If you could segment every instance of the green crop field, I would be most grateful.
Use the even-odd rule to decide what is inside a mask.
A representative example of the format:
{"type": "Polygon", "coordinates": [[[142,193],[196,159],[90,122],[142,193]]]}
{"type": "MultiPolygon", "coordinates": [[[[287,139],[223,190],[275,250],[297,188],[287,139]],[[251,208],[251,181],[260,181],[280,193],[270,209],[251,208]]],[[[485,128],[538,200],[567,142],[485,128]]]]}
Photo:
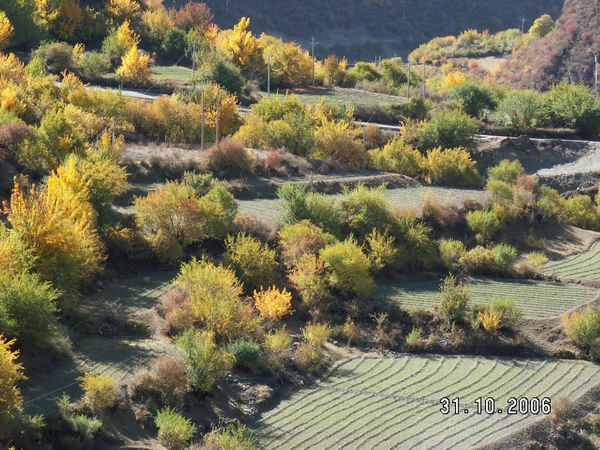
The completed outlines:
{"type": "Polygon", "coordinates": [[[595,242],[588,251],[560,260],[548,262],[543,268],[542,272],[546,275],[555,276],[564,280],[586,281],[593,282],[600,282],[600,242],[595,242]]]}
{"type": "Polygon", "coordinates": [[[155,66],[151,68],[151,79],[154,81],[171,82],[175,84],[192,84],[192,70],[188,68],[179,66],[155,66]]]}
{"type": "MultiPolygon", "coordinates": [[[[336,87],[332,88],[296,89],[288,93],[298,96],[303,102],[312,104],[322,100],[328,103],[335,103],[347,106],[369,105],[378,106],[385,106],[401,104],[406,102],[406,98],[398,96],[372,92],[356,89],[352,89],[336,87]]],[[[289,91],[278,91],[282,94],[289,91]]],[[[262,96],[267,96],[264,91],[262,96]]]]}
{"type": "MultiPolygon", "coordinates": [[[[385,194],[389,202],[390,207],[395,208],[405,208],[419,213],[422,208],[422,199],[427,196],[437,203],[454,206],[460,206],[466,201],[473,201],[484,202],[489,198],[486,192],[477,190],[449,188],[433,186],[420,186],[415,187],[392,189],[386,190],[385,194]]],[[[279,215],[279,199],[258,199],[256,200],[244,200],[239,202],[241,212],[254,214],[261,219],[272,222],[276,222],[279,215]]]]}
{"type": "Polygon", "coordinates": [[[581,361],[572,361],[446,356],[411,356],[397,358],[371,357],[346,360],[321,382],[284,400],[255,424],[261,448],[274,449],[292,448],[296,449],[433,448],[469,448],[491,443],[541,419],[543,415],[526,414],[509,415],[505,412],[509,397],[548,397],[553,401],[562,396],[575,400],[600,382],[600,366],[581,361]],[[496,408],[502,408],[504,412],[490,415],[476,413],[474,401],[479,397],[496,399],[496,408]],[[461,414],[443,415],[440,411],[441,397],[460,398],[461,414]]]}
{"type": "MultiPolygon", "coordinates": [[[[467,281],[471,292],[471,305],[482,304],[489,304],[491,300],[499,298],[509,298],[514,300],[517,307],[522,311],[525,318],[540,319],[559,316],[576,307],[589,302],[598,296],[600,292],[590,287],[574,284],[527,280],[509,280],[472,278],[467,281]]],[[[403,307],[415,307],[430,308],[439,301],[439,281],[412,282],[393,282],[380,284],[376,289],[376,297],[397,302],[403,307]]]]}

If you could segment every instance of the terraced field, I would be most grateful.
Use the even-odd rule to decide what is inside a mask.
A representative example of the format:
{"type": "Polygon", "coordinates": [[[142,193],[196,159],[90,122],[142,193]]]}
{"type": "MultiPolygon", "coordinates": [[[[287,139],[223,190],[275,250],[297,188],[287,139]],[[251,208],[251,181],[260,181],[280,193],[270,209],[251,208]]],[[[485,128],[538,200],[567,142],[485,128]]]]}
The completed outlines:
{"type": "MultiPolygon", "coordinates": [[[[28,379],[23,387],[24,406],[29,414],[47,413],[53,409],[56,399],[65,393],[76,399],[81,393],[77,379],[85,372],[110,374],[120,382],[138,367],[163,354],[173,352],[173,346],[167,339],[160,336],[123,336],[103,337],[97,334],[95,330],[90,330],[93,334],[74,341],[72,359],[40,371],[27,373],[28,379]]],[[[156,305],[160,298],[171,286],[171,282],[176,272],[151,272],[146,275],[137,275],[124,279],[119,279],[107,284],[103,290],[82,299],[82,307],[92,316],[104,317],[109,313],[125,318],[142,321],[151,326],[149,313],[156,305]]]]}
{"type": "MultiPolygon", "coordinates": [[[[405,208],[419,213],[422,208],[422,201],[425,196],[429,196],[437,203],[454,206],[459,206],[466,201],[474,201],[485,202],[488,198],[487,193],[483,191],[464,189],[447,188],[431,186],[407,187],[406,188],[392,189],[385,191],[386,196],[392,208],[405,208]]],[[[279,199],[258,199],[256,200],[247,200],[239,201],[240,210],[245,213],[252,213],[263,220],[272,222],[276,222],[279,215],[278,207],[279,203],[279,199]]]]}
{"type": "Polygon", "coordinates": [[[560,260],[548,262],[544,267],[542,271],[545,275],[554,276],[564,280],[568,280],[588,282],[600,282],[600,242],[595,242],[590,249],[585,252],[578,254],[560,260]]]}
{"type": "MultiPolygon", "coordinates": [[[[352,89],[336,87],[332,88],[298,89],[290,91],[290,93],[299,97],[301,101],[310,104],[321,101],[349,106],[371,105],[382,106],[397,105],[406,102],[406,98],[397,96],[366,91],[357,89],[352,89]]],[[[262,96],[267,96],[264,91],[262,96]]],[[[282,96],[285,92],[280,91],[282,96]]]]}
{"type": "MultiPolygon", "coordinates": [[[[491,300],[498,298],[510,298],[514,300],[517,307],[522,311],[525,318],[538,319],[557,317],[576,307],[591,301],[600,295],[600,291],[586,286],[553,282],[526,280],[510,280],[471,278],[468,282],[471,292],[471,305],[480,304],[489,304],[491,300]]],[[[378,285],[375,295],[379,298],[395,301],[405,308],[415,307],[430,308],[439,301],[439,281],[406,282],[392,282],[378,285]]]]}
{"type": "Polygon", "coordinates": [[[550,397],[553,401],[562,396],[575,400],[600,382],[600,366],[581,361],[514,359],[453,356],[411,356],[396,358],[374,357],[350,359],[340,365],[323,381],[283,401],[260,420],[256,426],[261,448],[274,449],[295,449],[436,448],[471,448],[490,443],[509,435],[544,417],[543,415],[508,415],[506,411],[508,397],[550,397]],[[502,408],[504,413],[488,415],[476,413],[474,402],[477,397],[492,397],[496,399],[496,408],[502,408]],[[441,397],[460,398],[461,414],[443,415],[440,411],[441,397]]]}

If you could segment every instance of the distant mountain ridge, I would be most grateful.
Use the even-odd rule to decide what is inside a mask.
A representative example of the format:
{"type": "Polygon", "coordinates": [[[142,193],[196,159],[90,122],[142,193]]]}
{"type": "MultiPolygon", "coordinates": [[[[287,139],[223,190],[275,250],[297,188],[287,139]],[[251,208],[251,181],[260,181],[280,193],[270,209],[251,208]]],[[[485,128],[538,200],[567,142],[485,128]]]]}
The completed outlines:
{"type": "MultiPolygon", "coordinates": [[[[222,27],[230,27],[243,16],[251,17],[251,27],[256,33],[265,32],[293,40],[308,48],[310,39],[313,35],[320,43],[317,47],[318,56],[325,56],[330,53],[348,56],[350,60],[363,59],[373,59],[378,56],[405,55],[422,43],[440,35],[457,34],[468,28],[489,29],[493,32],[521,26],[522,18],[526,19],[525,28],[529,27],[534,19],[545,13],[558,18],[564,0],[325,0],[205,0],[214,13],[216,22],[222,27]]],[[[171,0],[176,4],[182,4],[188,0],[171,0]]]]}
{"type": "Polygon", "coordinates": [[[581,83],[594,86],[595,65],[594,54],[598,57],[600,64],[600,0],[565,0],[564,8],[554,30],[544,38],[523,49],[512,57],[502,69],[500,76],[506,81],[520,88],[531,87],[538,89],[546,89],[558,82],[565,79],[576,83],[581,83]]]}

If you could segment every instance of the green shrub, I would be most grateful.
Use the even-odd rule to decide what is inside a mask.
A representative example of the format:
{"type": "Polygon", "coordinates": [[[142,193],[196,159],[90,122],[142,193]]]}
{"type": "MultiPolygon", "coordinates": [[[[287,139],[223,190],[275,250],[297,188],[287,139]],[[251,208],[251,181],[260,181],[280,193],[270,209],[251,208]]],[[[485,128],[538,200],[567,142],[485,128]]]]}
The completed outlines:
{"type": "Polygon", "coordinates": [[[509,94],[500,102],[495,113],[493,114],[492,119],[496,125],[515,128],[519,130],[527,130],[531,128],[539,126],[543,122],[541,95],[535,91],[531,90],[524,90],[522,91],[516,91],[509,94]]]}
{"type": "Polygon", "coordinates": [[[209,261],[192,259],[190,262],[182,265],[179,276],[175,279],[175,284],[185,292],[187,302],[192,310],[194,319],[200,322],[220,338],[235,338],[253,330],[255,324],[248,318],[246,306],[241,301],[243,290],[233,270],[222,266],[218,266],[209,261]]]}
{"type": "Polygon", "coordinates": [[[405,344],[408,350],[417,350],[421,347],[422,343],[422,334],[420,329],[415,327],[410,332],[406,337],[405,344]]]}
{"type": "Polygon", "coordinates": [[[286,331],[285,327],[284,327],[270,333],[265,336],[264,345],[265,348],[273,352],[280,352],[284,351],[289,350],[292,344],[293,340],[291,335],[286,331]]]}
{"type": "Polygon", "coordinates": [[[174,410],[167,408],[159,410],[155,418],[155,423],[158,429],[158,441],[169,450],[179,450],[185,448],[194,435],[196,430],[191,420],[186,418],[179,414],[174,410]]]}
{"type": "Polygon", "coordinates": [[[391,212],[388,201],[385,195],[385,187],[371,188],[361,185],[350,191],[345,191],[338,203],[338,208],[340,216],[344,229],[344,235],[351,234],[362,240],[375,229],[380,230],[384,230],[392,228],[395,224],[395,220],[391,212]]]}
{"type": "Polygon", "coordinates": [[[229,425],[223,428],[215,429],[205,435],[203,439],[203,448],[209,449],[230,450],[255,450],[259,447],[252,432],[244,425],[239,423],[229,425]]]}
{"type": "Polygon", "coordinates": [[[460,259],[464,254],[466,250],[465,245],[461,241],[453,239],[443,239],[439,241],[439,247],[440,259],[443,265],[447,268],[452,271],[456,271],[460,269],[460,259]]]}
{"type": "Polygon", "coordinates": [[[78,379],[80,381],[81,387],[84,393],[82,400],[92,411],[96,413],[106,409],[112,408],[117,404],[119,391],[119,387],[116,381],[111,375],[105,374],[93,374],[88,372],[78,379]]]}
{"type": "Polygon", "coordinates": [[[600,311],[589,307],[581,311],[576,311],[570,314],[566,314],[563,318],[563,326],[568,337],[577,345],[588,351],[596,339],[600,338],[600,311]]]}
{"type": "Polygon", "coordinates": [[[478,121],[461,111],[455,110],[447,110],[439,112],[432,117],[431,121],[424,124],[416,144],[419,149],[423,151],[433,149],[438,147],[447,148],[453,148],[462,147],[469,148],[473,146],[474,142],[474,137],[480,127],[478,121]]]}
{"type": "Polygon", "coordinates": [[[27,140],[23,143],[19,157],[19,162],[28,170],[35,173],[47,174],[58,167],[65,160],[66,156],[72,153],[80,155],[84,154],[84,139],[76,125],[70,122],[65,116],[61,110],[50,110],[44,114],[39,125],[35,130],[35,136],[27,140]]]}
{"type": "Polygon", "coordinates": [[[440,148],[436,148],[427,152],[426,161],[426,181],[432,184],[437,184],[460,187],[476,187],[481,185],[482,180],[477,170],[475,161],[473,161],[469,152],[466,148],[451,148],[444,150],[440,148]]]}
{"type": "Polygon", "coordinates": [[[410,218],[399,221],[400,235],[403,237],[399,240],[400,254],[401,260],[406,268],[412,270],[417,270],[428,269],[432,267],[437,257],[437,248],[431,236],[431,228],[413,218],[410,218]]]}
{"type": "Polygon", "coordinates": [[[545,218],[559,218],[564,214],[565,208],[565,200],[557,190],[544,185],[542,185],[539,191],[537,205],[539,210],[545,218]]]}
{"type": "Polygon", "coordinates": [[[494,180],[498,180],[506,183],[513,184],[517,179],[520,175],[525,175],[525,171],[520,161],[516,160],[512,160],[504,159],[497,165],[489,169],[488,170],[488,176],[490,181],[494,180]]]}
{"type": "Polygon", "coordinates": [[[77,68],[77,63],[74,56],[74,50],[72,46],[65,42],[49,42],[41,45],[32,53],[32,57],[41,59],[45,61],[49,71],[53,73],[59,73],[65,70],[71,72],[75,72],[77,68]]]}
{"type": "Polygon", "coordinates": [[[496,255],[494,249],[492,249],[480,246],[477,246],[472,249],[465,252],[460,258],[459,262],[464,271],[469,274],[482,273],[488,273],[492,271],[495,265],[495,261],[496,255]]]}
{"type": "Polygon", "coordinates": [[[321,250],[321,256],[329,273],[329,281],[333,287],[346,294],[356,294],[360,298],[364,299],[369,296],[374,286],[374,282],[369,273],[371,266],[371,262],[354,240],[348,238],[348,240],[330,245],[321,250]]]}
{"type": "Polygon", "coordinates": [[[583,228],[594,230],[600,229],[600,212],[590,196],[584,195],[576,195],[564,201],[564,207],[563,216],[568,224],[583,228]]]}
{"type": "Polygon", "coordinates": [[[466,286],[462,282],[458,282],[453,275],[444,279],[440,286],[440,311],[446,320],[451,323],[455,323],[464,321],[470,299],[470,292],[466,286]]]}
{"type": "Polygon", "coordinates": [[[363,167],[365,160],[365,153],[361,143],[357,140],[356,131],[347,122],[343,121],[338,122],[332,121],[327,121],[315,130],[316,145],[315,149],[311,152],[311,156],[322,159],[330,159],[351,167],[363,167]]]}
{"type": "Polygon", "coordinates": [[[517,249],[509,245],[504,243],[500,243],[494,247],[494,271],[498,273],[505,274],[510,274],[512,271],[518,254],[517,249]]]}
{"type": "Polygon", "coordinates": [[[547,111],[549,120],[552,125],[558,127],[563,127],[575,129],[585,138],[592,138],[597,137],[600,133],[600,101],[594,92],[589,87],[582,85],[570,84],[566,82],[561,82],[545,94],[543,98],[544,107],[547,111]]]}
{"type": "Polygon", "coordinates": [[[485,86],[472,82],[467,82],[454,87],[451,91],[451,94],[453,98],[461,102],[464,112],[475,118],[481,118],[486,111],[492,111],[497,107],[497,102],[493,91],[485,86]]]}
{"type": "Polygon", "coordinates": [[[369,250],[369,256],[372,262],[372,267],[378,271],[389,270],[396,264],[398,256],[398,250],[395,245],[395,238],[386,232],[380,232],[376,229],[373,230],[366,238],[369,250]]]}
{"type": "Polygon", "coordinates": [[[81,73],[87,80],[99,80],[110,71],[111,67],[110,57],[100,52],[93,51],[91,52],[85,52],[79,61],[81,68],[81,73]]]}
{"type": "Polygon", "coordinates": [[[374,81],[380,79],[382,76],[377,70],[375,66],[372,64],[364,62],[357,62],[348,72],[349,77],[358,81],[374,81]]]}
{"type": "Polygon", "coordinates": [[[400,137],[396,137],[381,149],[370,152],[370,163],[373,168],[379,170],[403,174],[415,178],[422,176],[426,166],[424,156],[416,149],[411,145],[406,143],[400,137]]]}
{"type": "Polygon", "coordinates": [[[507,326],[510,326],[513,321],[517,318],[522,316],[522,311],[516,307],[514,300],[509,298],[494,298],[491,302],[489,307],[490,311],[495,311],[500,313],[502,318],[502,323],[507,326]]]}
{"type": "Polygon", "coordinates": [[[83,442],[92,443],[97,434],[99,433],[103,426],[102,422],[95,418],[90,418],[80,414],[70,417],[69,424],[72,430],[83,442]]]}
{"type": "Polygon", "coordinates": [[[476,210],[474,211],[469,211],[466,216],[467,224],[469,228],[475,235],[476,240],[481,243],[489,242],[502,228],[502,224],[494,212],[490,210],[476,210]]]}
{"type": "Polygon", "coordinates": [[[214,340],[212,332],[189,329],[179,336],[175,338],[175,344],[182,350],[188,361],[188,375],[191,384],[194,389],[200,392],[209,392],[225,375],[235,365],[235,356],[227,351],[220,349],[214,340]]]}
{"type": "Polygon", "coordinates": [[[203,219],[203,232],[205,237],[211,239],[222,239],[235,228],[235,222],[238,212],[238,204],[233,195],[227,189],[223,183],[215,183],[208,192],[207,194],[200,198],[198,203],[203,219]]]}
{"type": "Polygon", "coordinates": [[[209,80],[210,81],[219,85],[229,92],[238,94],[242,93],[246,83],[240,68],[233,63],[227,60],[218,57],[212,69],[209,80]]]}
{"type": "Polygon", "coordinates": [[[246,284],[246,289],[251,290],[272,285],[275,279],[275,273],[277,266],[276,252],[255,238],[243,233],[239,233],[234,236],[231,235],[227,237],[225,242],[226,250],[224,257],[225,262],[235,268],[240,278],[246,284]]]}
{"type": "Polygon", "coordinates": [[[102,53],[108,56],[111,62],[114,66],[118,66],[121,58],[128,48],[124,43],[120,42],[117,36],[116,29],[112,29],[104,39],[102,43],[101,50],[102,53]]]}
{"type": "Polygon", "coordinates": [[[11,273],[0,270],[0,328],[6,338],[17,338],[19,343],[40,346],[46,345],[54,333],[57,325],[57,309],[56,302],[60,294],[47,282],[42,282],[38,276],[25,272],[11,273]]]}
{"type": "Polygon", "coordinates": [[[303,302],[308,308],[310,312],[313,316],[318,316],[322,310],[326,308],[331,298],[328,283],[328,278],[323,260],[317,256],[309,254],[304,254],[299,260],[295,268],[289,275],[290,280],[298,292],[303,302]]]}
{"type": "Polygon", "coordinates": [[[160,45],[160,49],[163,56],[168,62],[174,62],[180,57],[177,55],[184,55],[188,50],[187,35],[185,31],[176,27],[170,27],[164,36],[160,45]]]}
{"type": "Polygon", "coordinates": [[[254,341],[252,341],[241,338],[227,345],[227,351],[234,355],[236,366],[248,370],[253,370],[258,366],[261,355],[261,349],[259,344],[254,341]]]}
{"type": "Polygon", "coordinates": [[[341,236],[341,221],[339,211],[332,196],[328,196],[320,193],[307,192],[306,188],[299,184],[286,183],[278,189],[277,194],[282,201],[280,205],[281,221],[284,224],[290,224],[298,222],[302,220],[308,220],[325,231],[335,236],[341,236]]]}

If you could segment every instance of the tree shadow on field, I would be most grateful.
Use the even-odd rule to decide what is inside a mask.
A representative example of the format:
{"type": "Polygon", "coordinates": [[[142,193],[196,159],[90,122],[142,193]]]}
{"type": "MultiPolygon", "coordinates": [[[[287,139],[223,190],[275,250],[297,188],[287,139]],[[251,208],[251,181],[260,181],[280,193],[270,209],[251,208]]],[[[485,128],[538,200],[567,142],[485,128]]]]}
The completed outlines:
{"type": "Polygon", "coordinates": [[[178,274],[172,270],[168,272],[153,272],[126,278],[121,278],[109,283],[107,287],[87,297],[84,302],[87,307],[96,312],[104,307],[110,302],[114,302],[127,310],[127,312],[153,308],[162,294],[169,288],[169,282],[178,274]]]}

